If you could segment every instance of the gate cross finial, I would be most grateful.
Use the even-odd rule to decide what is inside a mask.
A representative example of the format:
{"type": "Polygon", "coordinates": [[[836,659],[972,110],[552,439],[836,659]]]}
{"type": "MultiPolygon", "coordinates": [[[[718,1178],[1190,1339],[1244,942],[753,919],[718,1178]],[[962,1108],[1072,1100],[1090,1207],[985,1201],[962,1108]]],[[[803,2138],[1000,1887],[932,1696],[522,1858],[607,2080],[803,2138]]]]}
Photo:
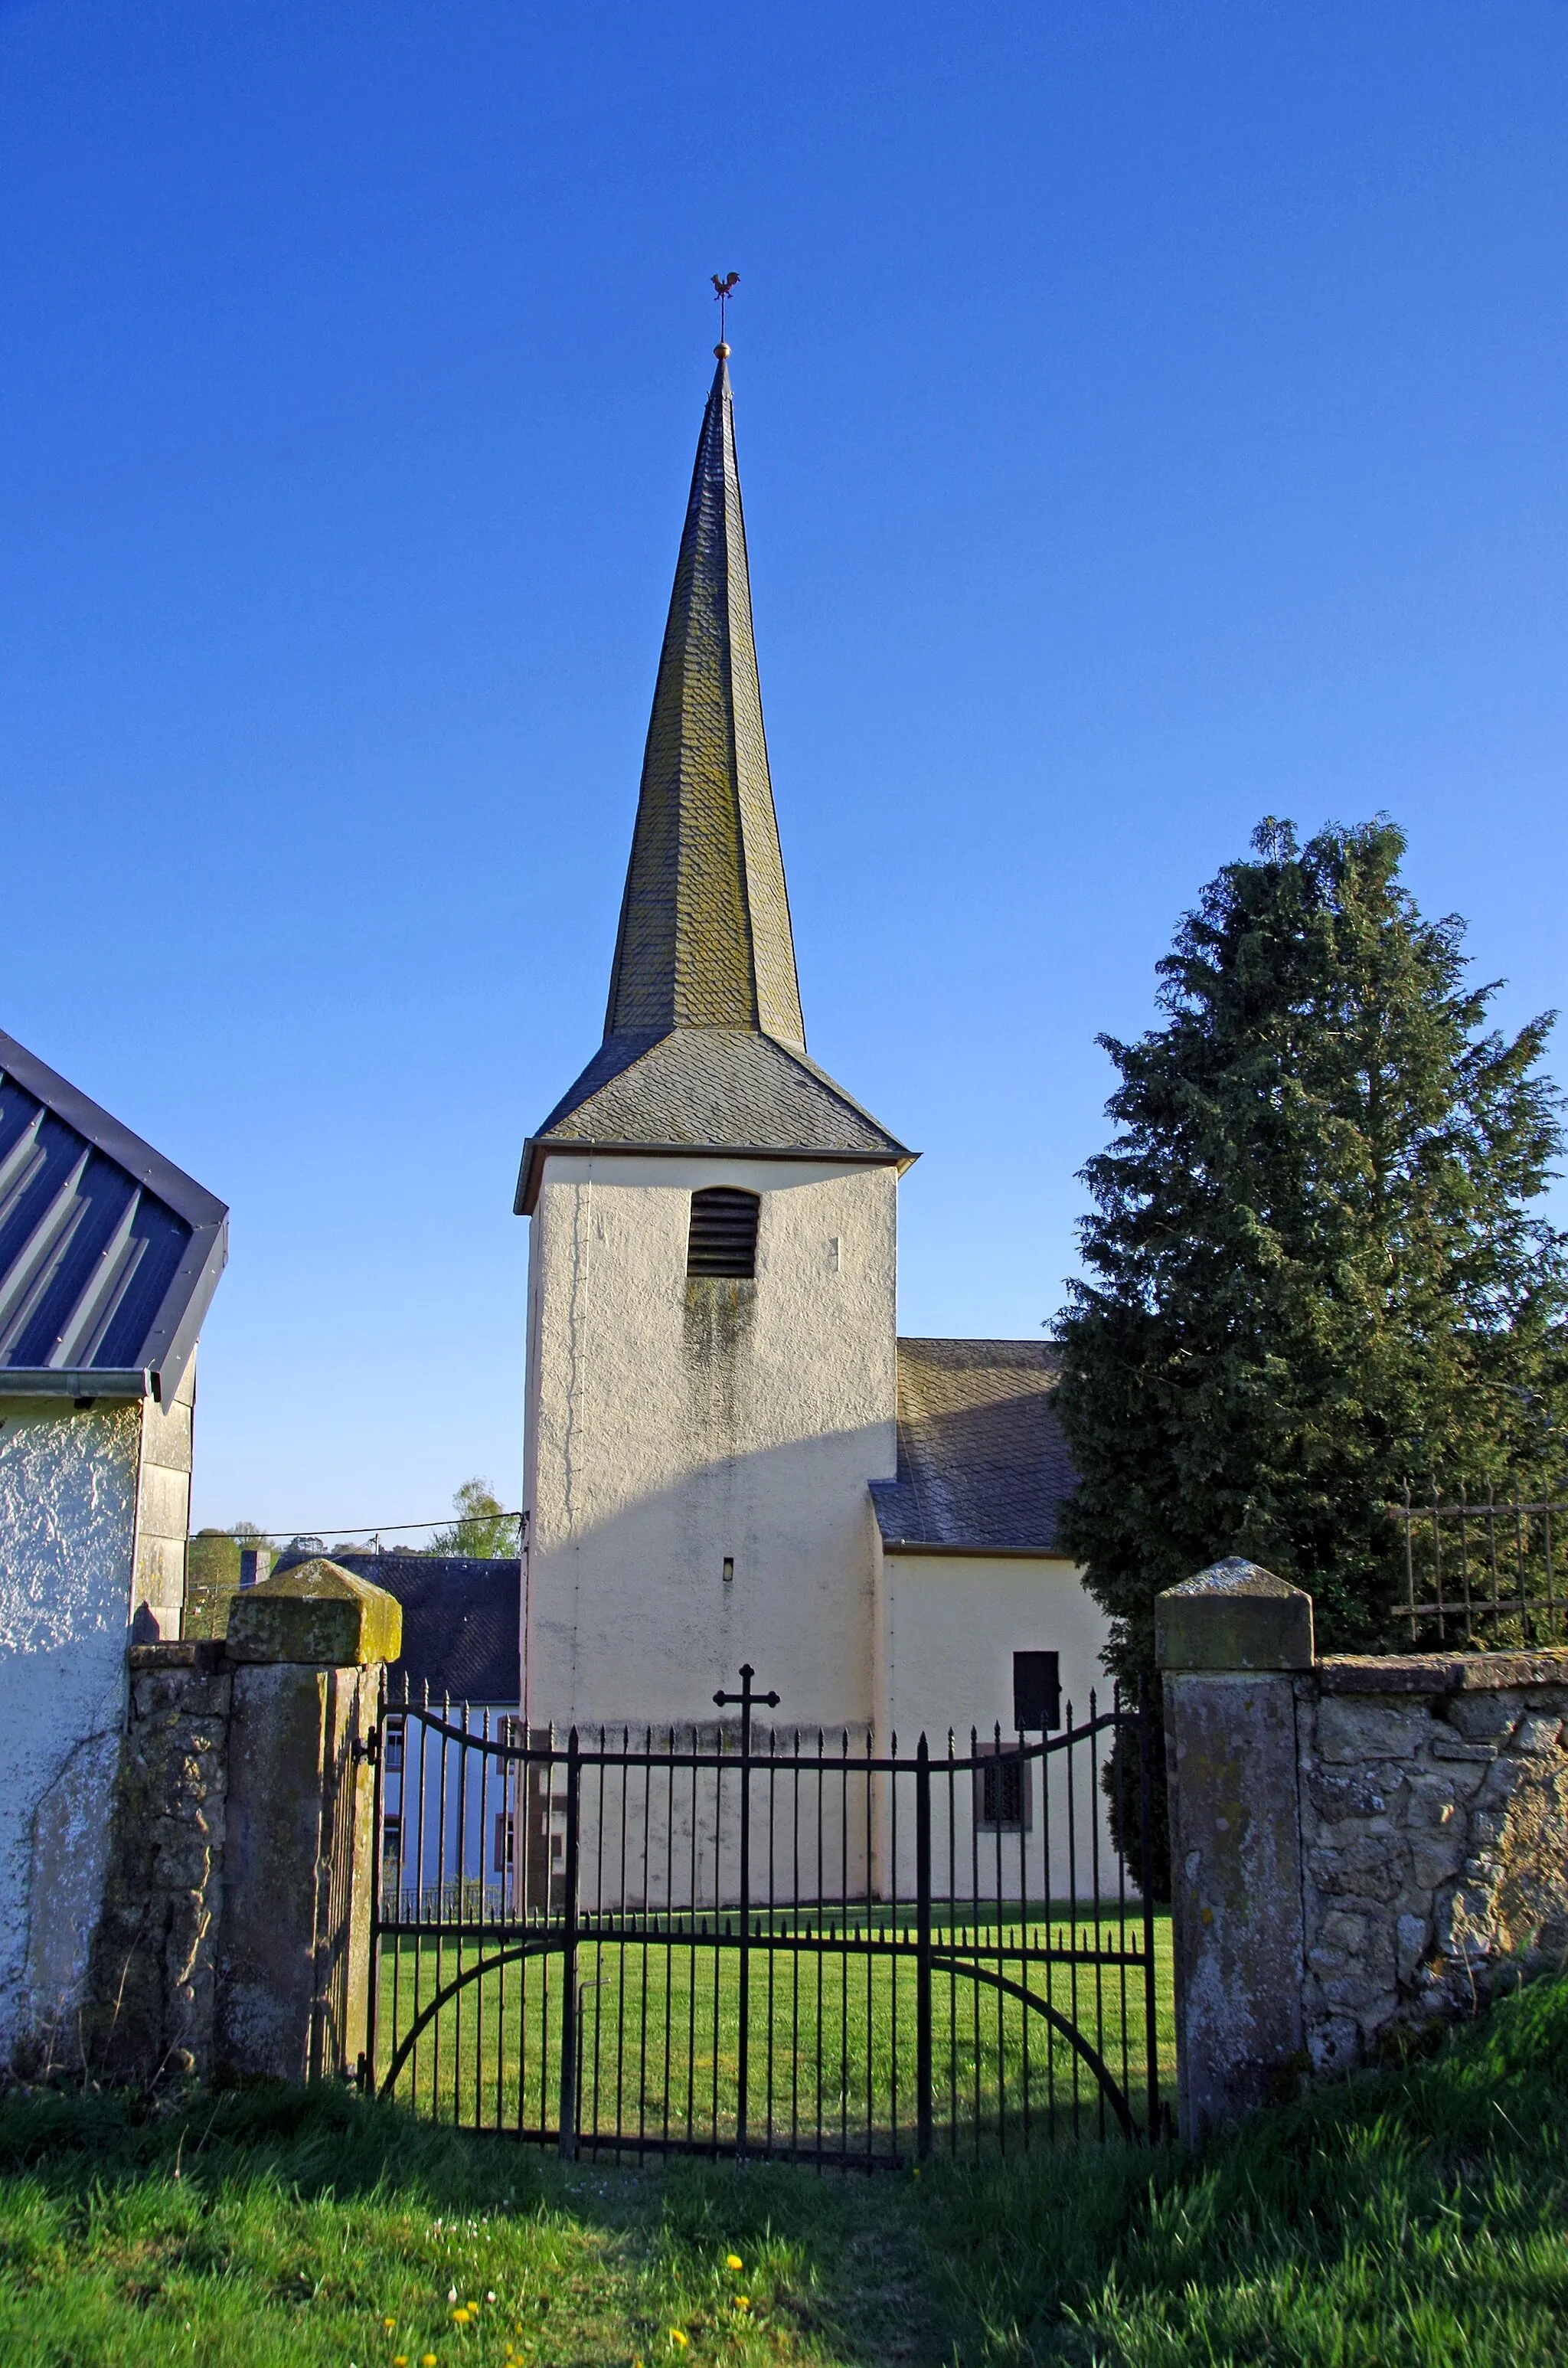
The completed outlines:
{"type": "Polygon", "coordinates": [[[752,1683],[756,1672],[749,1662],[741,1666],[742,1691],[738,1693],[725,1691],[722,1688],[716,1691],[712,1699],[717,1706],[741,1705],[743,1709],[743,1724],[749,1734],[750,1712],[755,1703],[777,1708],[781,1698],[776,1690],[762,1693],[754,1692],[752,1683]]]}

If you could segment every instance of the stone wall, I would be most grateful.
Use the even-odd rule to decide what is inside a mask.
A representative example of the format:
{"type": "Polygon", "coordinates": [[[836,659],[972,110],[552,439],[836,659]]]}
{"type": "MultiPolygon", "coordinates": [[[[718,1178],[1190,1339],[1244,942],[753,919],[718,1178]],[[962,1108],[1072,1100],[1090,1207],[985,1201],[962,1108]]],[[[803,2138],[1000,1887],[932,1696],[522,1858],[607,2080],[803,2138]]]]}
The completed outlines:
{"type": "Polygon", "coordinates": [[[401,1609],[393,1598],[322,1558],[250,1588],[231,1615],[228,1637],[132,1647],[128,1716],[107,1827],[108,1868],[81,2010],[52,2049],[118,2078],[143,2083],[228,2072],[297,2079],[355,2073],[365,2044],[374,1804],[370,1740],[383,1665],[401,1650],[401,1609]]]}
{"type": "Polygon", "coordinates": [[[1303,1872],[1303,2037],[1314,2066],[1325,2070],[1354,2064],[1393,2030],[1473,2010],[1498,1983],[1568,1961],[1568,1651],[1324,1659],[1295,1684],[1303,1872]]]}
{"type": "Polygon", "coordinates": [[[191,1642],[132,1649],[128,1726],[115,1793],[112,1840],[101,1916],[93,1945],[83,2037],[88,2060],[114,2077],[153,2080],[167,2074],[205,2076],[212,2069],[217,1952],[222,1913],[228,1750],[234,1677],[221,1644],[191,1642]]]}
{"type": "Polygon", "coordinates": [[[1156,1649],[1163,1674],[1171,1800],[1173,1933],[1181,2128],[1190,2142],[1290,2085],[1307,2063],[1323,2073],[1347,2070],[1406,2032],[1473,2011],[1503,1986],[1568,1961],[1568,1650],[1317,1658],[1311,1597],[1252,1564],[1233,1557],[1156,1599],[1156,1649]]]}

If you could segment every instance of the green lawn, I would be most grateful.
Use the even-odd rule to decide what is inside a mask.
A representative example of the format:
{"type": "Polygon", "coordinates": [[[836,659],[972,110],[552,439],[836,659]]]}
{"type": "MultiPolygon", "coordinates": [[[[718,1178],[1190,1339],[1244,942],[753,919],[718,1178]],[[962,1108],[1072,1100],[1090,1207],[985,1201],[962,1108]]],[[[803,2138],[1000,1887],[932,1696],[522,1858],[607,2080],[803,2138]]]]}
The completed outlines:
{"type": "MultiPolygon", "coordinates": [[[[1147,2123],[1144,1977],[1142,1966],[1021,1964],[1006,1952],[1042,1943],[1042,1923],[937,1928],[933,1998],[933,2099],[937,2145],[961,2154],[1061,2141],[1117,2127],[1094,2071],[1061,2025],[1085,2034],[1141,2125],[1147,2123]],[[1048,1997],[1061,2026],[940,1959],[977,1943],[983,1965],[1048,1997]]],[[[750,1982],[747,2130],[757,2146],[814,2144],[845,2155],[908,2156],[914,2148],[916,2013],[915,1962],[882,1950],[887,1923],[874,1917],[851,1922],[869,1945],[846,1957],[830,1924],[824,1947],[799,1953],[753,1949],[750,1982]]],[[[735,1951],[590,1939],[580,1949],[582,2131],[732,2141],[740,2105],[740,1980],[735,1951]]],[[[394,2094],[425,2112],[479,2127],[541,2131],[558,2127],[562,1964],[555,1954],[476,1975],[426,2026],[399,2075],[394,2094]]],[[[377,2087],[385,2080],[396,2046],[441,1989],[483,1962],[486,1950],[435,1933],[385,1944],[381,1970],[377,2087]]],[[[1170,2098],[1174,2066],[1169,1915],[1155,1918],[1157,2049],[1170,2098]]],[[[1075,1927],[1077,1948],[1141,1949],[1142,1916],[1075,1927]]],[[[1075,1928],[1051,1920],[1055,1946],[1074,1940],[1075,1928]]]]}
{"type": "Polygon", "coordinates": [[[964,2368],[1055,2361],[1131,2368],[1279,2361],[1326,2368],[1533,2368],[1568,2354],[1568,1982],[1528,1989],[1425,2062],[1346,2083],[1263,2117],[1196,2164],[1167,2149],[1060,2146],[1019,2161],[865,2178],[775,2167],[563,2168],[511,2141],[467,2136],[342,2093],[253,2090],[142,2110],[112,2096],[16,2093],[0,2105],[0,2359],[10,2368],[136,2368],[173,2361],[283,2368],[525,2362],[528,2368],[667,2363],[964,2363],[964,2368]]]}
{"type": "Polygon", "coordinates": [[[135,2368],[178,2360],[226,2368],[420,2368],[520,2361],[528,2368],[865,2363],[1002,2368],[1040,2360],[1144,2368],[1279,2361],[1324,2368],[1533,2368],[1568,2357],[1568,1982],[1525,1990],[1424,2062],[1351,2081],[1265,2115],[1195,2163],[1166,2147],[1060,2146],[1016,2162],[931,2165],[924,2175],[828,2176],[785,2167],[564,2167],[506,2138],[473,2138],[339,2092],[244,2091],[140,2108],[125,2097],[16,2092],[0,2104],[0,2359],[6,2368],[135,2368]]]}

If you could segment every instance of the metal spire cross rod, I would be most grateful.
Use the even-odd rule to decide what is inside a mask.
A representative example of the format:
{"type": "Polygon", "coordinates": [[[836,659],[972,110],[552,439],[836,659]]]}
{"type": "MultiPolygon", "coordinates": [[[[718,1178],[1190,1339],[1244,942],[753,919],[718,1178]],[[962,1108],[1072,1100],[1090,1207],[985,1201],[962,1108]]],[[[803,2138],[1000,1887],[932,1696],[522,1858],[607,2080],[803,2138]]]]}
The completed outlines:
{"type": "Polygon", "coordinates": [[[721,334],[720,346],[714,350],[722,358],[727,356],[729,349],[726,342],[725,323],[727,304],[738,284],[739,272],[732,271],[722,279],[717,274],[711,275],[711,282],[721,311],[721,334]]]}

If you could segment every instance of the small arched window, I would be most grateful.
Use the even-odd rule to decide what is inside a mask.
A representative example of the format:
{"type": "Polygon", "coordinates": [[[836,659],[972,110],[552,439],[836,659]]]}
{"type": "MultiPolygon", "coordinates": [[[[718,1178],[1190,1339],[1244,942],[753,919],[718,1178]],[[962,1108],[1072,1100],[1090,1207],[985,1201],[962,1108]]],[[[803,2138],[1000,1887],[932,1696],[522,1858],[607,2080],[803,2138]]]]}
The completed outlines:
{"type": "Polygon", "coordinates": [[[760,1200],[756,1193],[732,1188],[715,1187],[692,1193],[688,1241],[687,1277],[754,1278],[760,1200]]]}

